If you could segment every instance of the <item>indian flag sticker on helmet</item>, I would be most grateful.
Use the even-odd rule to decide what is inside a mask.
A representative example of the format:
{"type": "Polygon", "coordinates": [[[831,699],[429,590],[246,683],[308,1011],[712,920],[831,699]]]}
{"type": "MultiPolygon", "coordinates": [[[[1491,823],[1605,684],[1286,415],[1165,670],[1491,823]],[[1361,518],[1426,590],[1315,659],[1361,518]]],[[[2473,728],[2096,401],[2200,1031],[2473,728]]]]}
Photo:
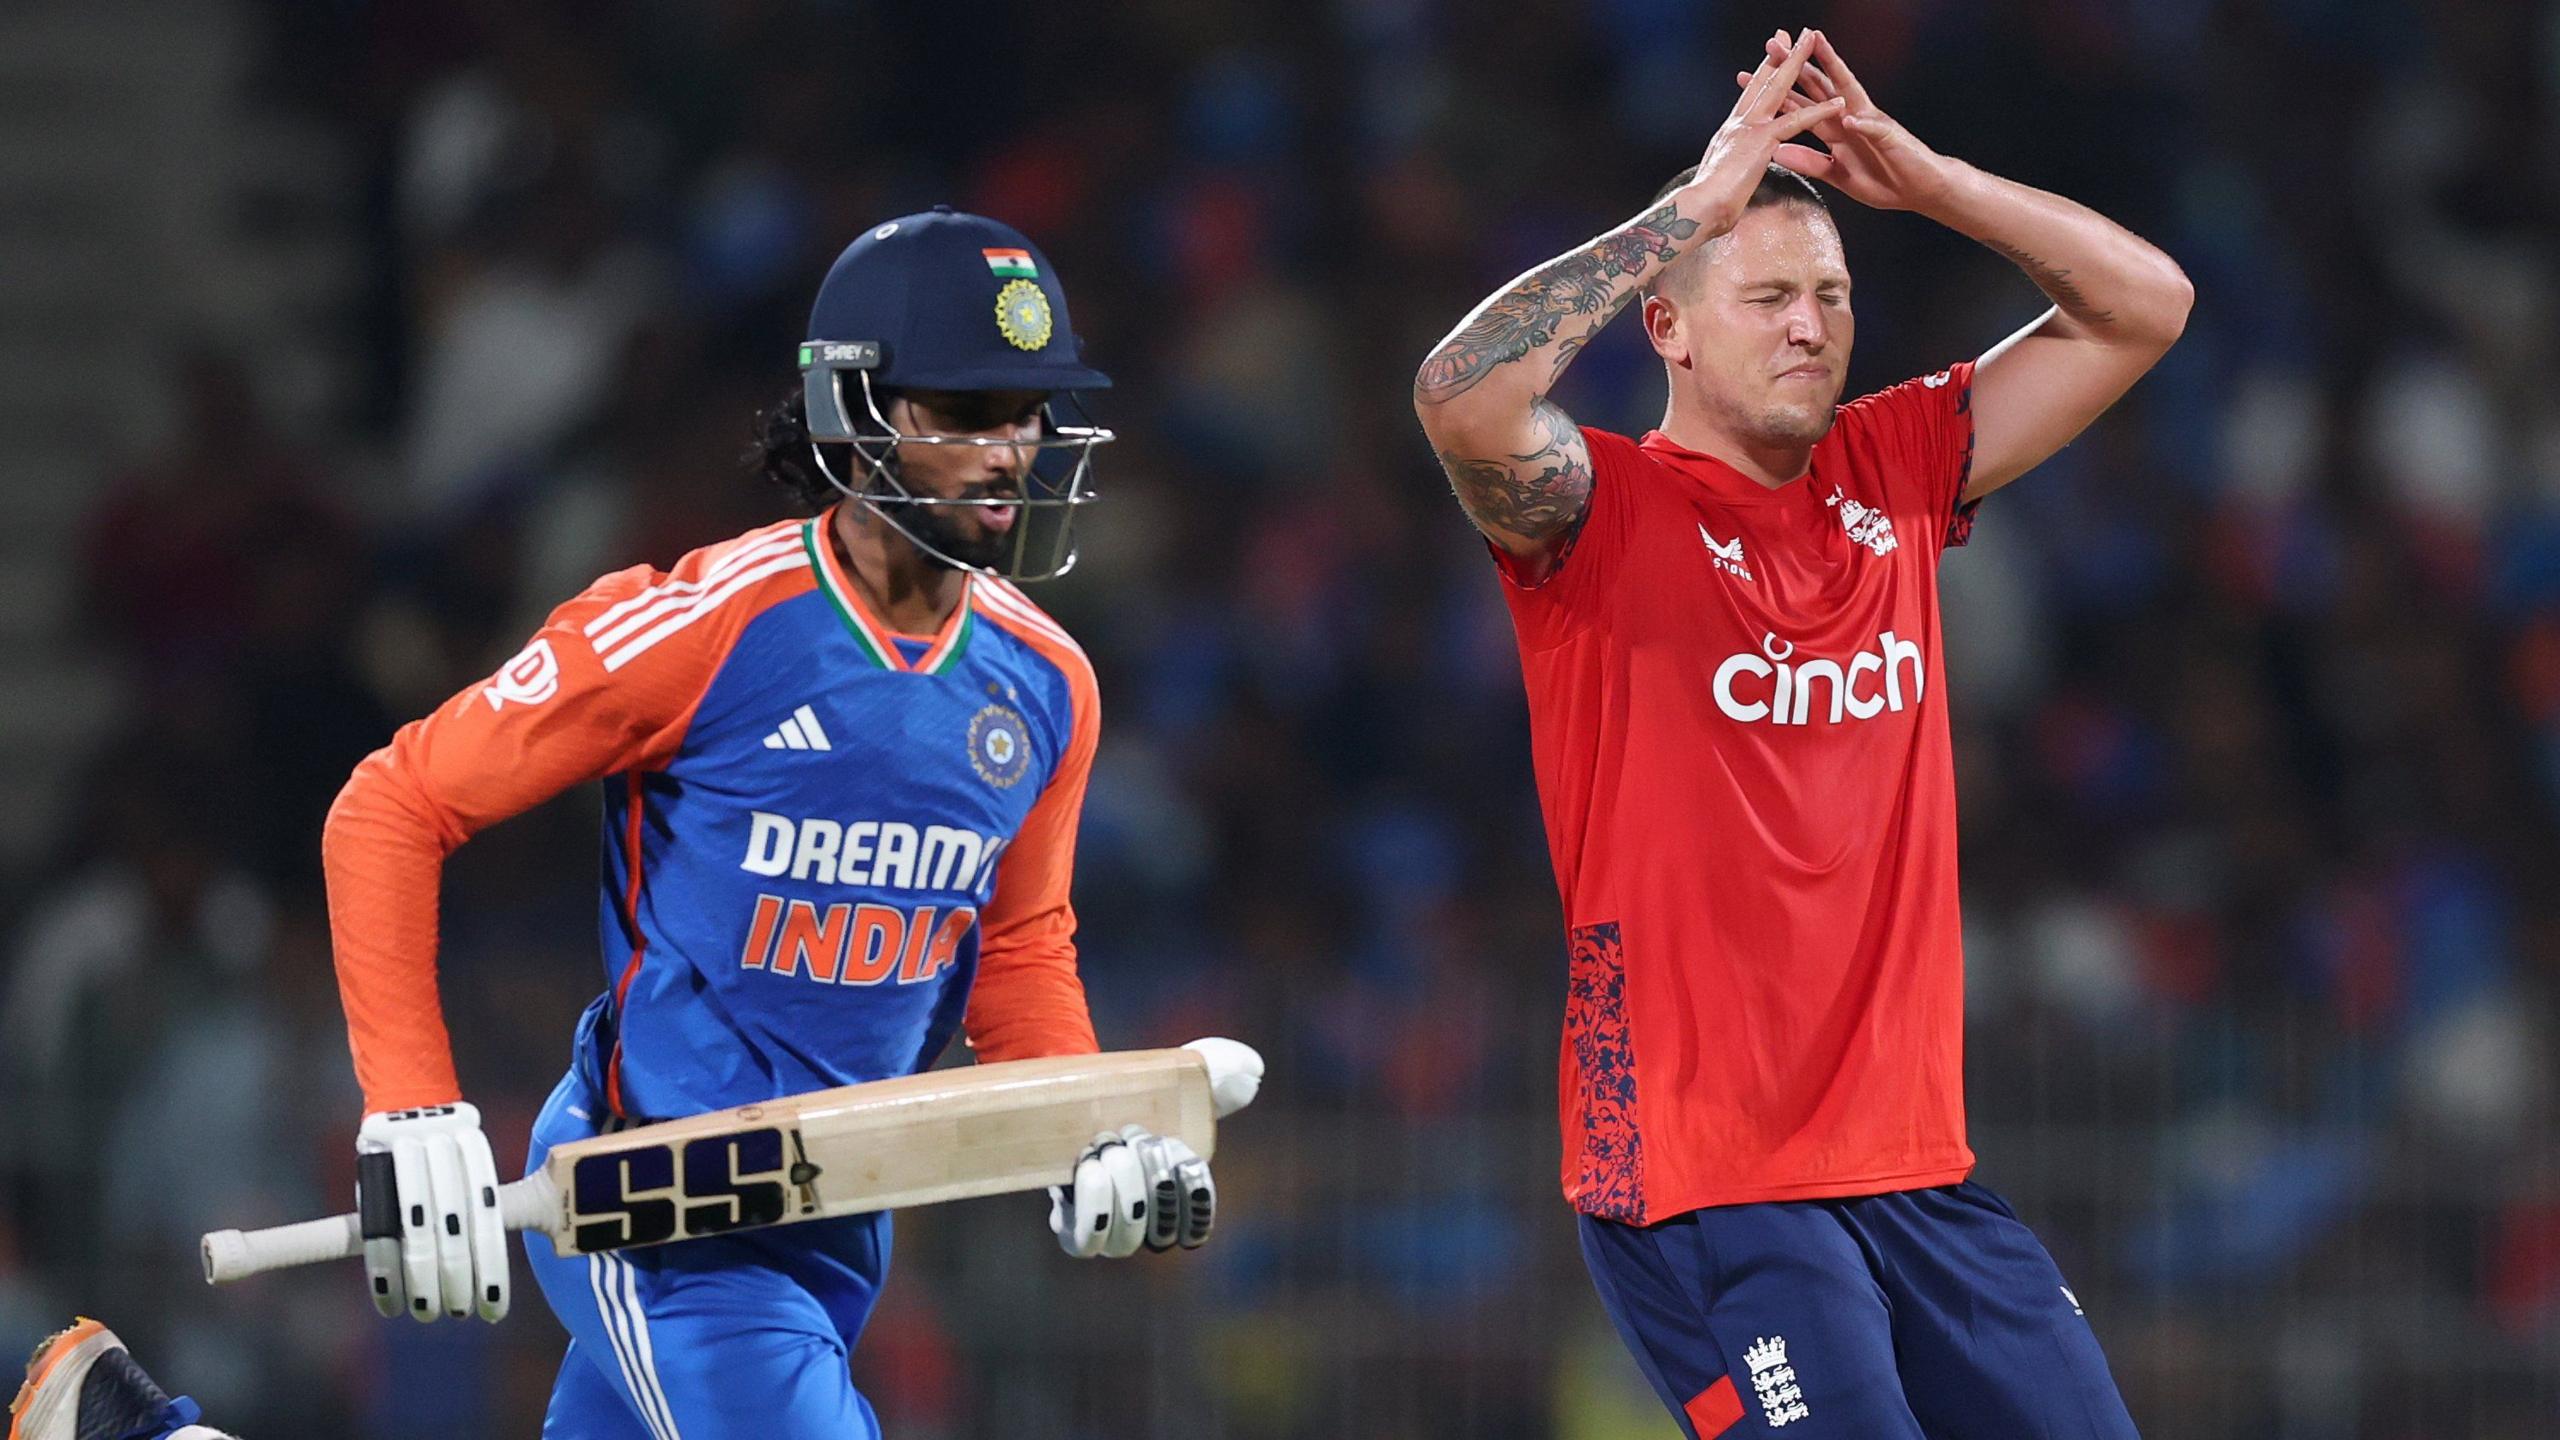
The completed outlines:
{"type": "Polygon", "coordinates": [[[1047,295],[1033,281],[1018,279],[1007,282],[1000,290],[996,304],[996,319],[1001,335],[1017,349],[1034,353],[1047,345],[1053,333],[1053,317],[1047,295]]]}
{"type": "Polygon", "coordinates": [[[1031,255],[1026,250],[1007,248],[989,248],[982,251],[992,273],[1000,277],[1036,278],[1038,273],[1031,255]]]}

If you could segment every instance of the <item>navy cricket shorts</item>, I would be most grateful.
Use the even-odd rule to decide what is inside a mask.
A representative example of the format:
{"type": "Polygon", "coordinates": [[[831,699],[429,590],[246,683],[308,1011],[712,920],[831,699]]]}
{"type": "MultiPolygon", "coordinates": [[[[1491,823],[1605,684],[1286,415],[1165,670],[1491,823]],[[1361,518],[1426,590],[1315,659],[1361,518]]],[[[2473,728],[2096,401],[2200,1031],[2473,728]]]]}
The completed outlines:
{"type": "Polygon", "coordinates": [[[2136,1431],[2080,1306],[2042,1245],[1993,1191],[1968,1181],[1956,1186],[1843,1199],[1740,1205],[1699,1210],[1645,1228],[1581,1216],[1581,1248],[1604,1305],[1647,1378],[1693,1440],[1776,1434],[1803,1440],[2135,1440],[2136,1431]]]}

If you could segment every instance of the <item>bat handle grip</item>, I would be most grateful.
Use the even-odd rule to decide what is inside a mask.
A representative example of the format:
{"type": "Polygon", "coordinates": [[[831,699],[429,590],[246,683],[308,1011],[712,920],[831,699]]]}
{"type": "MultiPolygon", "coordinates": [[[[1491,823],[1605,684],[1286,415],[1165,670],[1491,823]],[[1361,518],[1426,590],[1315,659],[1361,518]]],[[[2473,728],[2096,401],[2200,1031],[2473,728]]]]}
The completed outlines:
{"type": "MultiPolygon", "coordinates": [[[[200,1248],[207,1283],[220,1285],[274,1270],[362,1256],[364,1243],[357,1214],[348,1214],[248,1231],[229,1229],[204,1234],[200,1248]]],[[[558,1222],[555,1193],[547,1178],[538,1174],[501,1186],[498,1197],[502,1221],[509,1231],[546,1230],[558,1222]]]]}
{"type": "Polygon", "coordinates": [[[200,1248],[207,1283],[221,1285],[271,1270],[361,1256],[363,1243],[357,1215],[350,1213],[327,1218],[248,1231],[229,1229],[204,1234],[200,1248]]]}

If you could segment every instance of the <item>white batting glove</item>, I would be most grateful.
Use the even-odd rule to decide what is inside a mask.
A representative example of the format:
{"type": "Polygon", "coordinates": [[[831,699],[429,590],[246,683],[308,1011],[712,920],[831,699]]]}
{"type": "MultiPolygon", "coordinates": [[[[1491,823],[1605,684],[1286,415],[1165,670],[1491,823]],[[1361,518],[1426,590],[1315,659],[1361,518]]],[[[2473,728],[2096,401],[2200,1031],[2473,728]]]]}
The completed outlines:
{"type": "Polygon", "coordinates": [[[1050,1225],[1065,1252],[1077,1258],[1124,1258],[1143,1246],[1152,1251],[1197,1247],[1207,1239],[1215,1219],[1216,1191],[1207,1163],[1182,1139],[1159,1136],[1132,1124],[1115,1133],[1103,1133],[1080,1155],[1070,1185],[1051,1188],[1050,1225]]]}
{"type": "Polygon", "coordinates": [[[366,1115],[358,1133],[358,1197],[366,1273],[376,1307],[385,1317],[405,1313],[422,1322],[474,1314],[493,1323],[506,1315],[510,1297],[507,1237],[498,1206],[496,1167],[475,1106],[456,1104],[366,1115]]]}
{"type": "MultiPolygon", "coordinates": [[[[1181,1139],[1156,1136],[1133,1124],[1116,1134],[1101,1134],[1079,1157],[1070,1185],[1051,1188],[1051,1227],[1065,1252],[1078,1258],[1125,1258],[1142,1245],[1149,1249],[1194,1248],[1205,1242],[1215,1222],[1216,1190],[1207,1162],[1181,1139]]],[[[1255,1099],[1265,1070],[1260,1055],[1249,1046],[1231,1039],[1203,1038],[1183,1047],[1201,1055],[1209,1076],[1214,1112],[1223,1119],[1255,1099]]]]}
{"type": "Polygon", "coordinates": [[[1208,1037],[1190,1042],[1183,1047],[1201,1056],[1209,1074],[1215,1115],[1221,1120],[1248,1105],[1257,1095],[1264,1072],[1264,1064],[1258,1052],[1245,1043],[1226,1038],[1208,1037]]]}

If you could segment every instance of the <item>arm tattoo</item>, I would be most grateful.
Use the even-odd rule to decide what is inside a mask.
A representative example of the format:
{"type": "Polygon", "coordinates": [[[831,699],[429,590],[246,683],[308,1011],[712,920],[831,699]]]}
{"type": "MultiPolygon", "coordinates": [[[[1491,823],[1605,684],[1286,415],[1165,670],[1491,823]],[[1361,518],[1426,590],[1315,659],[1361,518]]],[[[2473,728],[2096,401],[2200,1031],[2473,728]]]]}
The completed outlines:
{"type": "Polygon", "coordinates": [[[1539,542],[1568,533],[1585,514],[1594,481],[1586,442],[1569,415],[1543,397],[1533,404],[1533,420],[1540,442],[1530,452],[1493,460],[1470,458],[1443,449],[1437,455],[1465,509],[1480,527],[1539,542]]]}
{"type": "Polygon", "coordinates": [[[2074,318],[2096,325],[2112,324],[2116,318],[2113,311],[2094,308],[2071,278],[2070,268],[2053,266],[2039,257],[1994,239],[1987,244],[2019,266],[2038,288],[2074,318]]]}
{"type": "Polygon", "coordinates": [[[1530,273],[1503,293],[1490,300],[1427,359],[1416,378],[1416,399],[1436,405],[1465,393],[1498,366],[1519,360],[1545,347],[1556,345],[1549,383],[1587,339],[1623,308],[1636,289],[1630,278],[1654,264],[1674,258],[1699,227],[1667,203],[1639,219],[1530,273]],[[1559,338],[1567,323],[1582,318],[1571,335],[1559,338]]]}

